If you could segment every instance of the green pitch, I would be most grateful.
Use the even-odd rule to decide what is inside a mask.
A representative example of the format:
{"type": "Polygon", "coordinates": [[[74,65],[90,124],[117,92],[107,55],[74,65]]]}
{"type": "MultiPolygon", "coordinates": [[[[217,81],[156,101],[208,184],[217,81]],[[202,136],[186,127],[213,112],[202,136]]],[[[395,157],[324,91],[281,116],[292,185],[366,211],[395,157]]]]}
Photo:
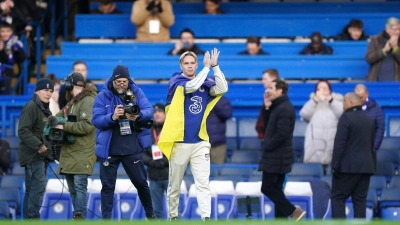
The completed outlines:
{"type": "Polygon", "coordinates": [[[267,220],[263,221],[251,220],[240,220],[218,221],[205,222],[199,221],[195,221],[183,220],[175,222],[162,221],[158,222],[151,221],[119,221],[121,222],[113,221],[49,221],[12,221],[0,220],[0,225],[65,225],[87,225],[91,224],[100,225],[112,224],[125,225],[153,225],[167,224],[198,225],[206,223],[210,224],[227,225],[287,225],[291,224],[302,225],[359,225],[363,224],[370,225],[396,225],[400,224],[400,221],[389,221],[375,220],[367,222],[367,221],[354,220],[340,221],[321,221],[319,220],[315,221],[311,221],[303,220],[299,222],[285,221],[281,221],[267,220]]]}

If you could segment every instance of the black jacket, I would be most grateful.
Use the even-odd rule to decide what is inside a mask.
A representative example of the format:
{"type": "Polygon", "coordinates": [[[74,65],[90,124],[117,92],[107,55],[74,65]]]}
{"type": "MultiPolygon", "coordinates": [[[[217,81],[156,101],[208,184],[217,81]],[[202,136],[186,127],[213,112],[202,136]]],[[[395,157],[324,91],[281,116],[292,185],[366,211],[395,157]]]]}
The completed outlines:
{"type": "MultiPolygon", "coordinates": [[[[148,175],[150,180],[168,180],[169,168],[169,164],[168,160],[163,153],[163,158],[158,160],[153,160],[152,155],[152,150],[151,148],[147,148],[142,154],[144,163],[147,167],[147,169],[148,175]]],[[[158,142],[154,139],[159,139],[154,136],[160,137],[159,136],[162,129],[162,124],[161,126],[153,125],[153,128],[151,129],[152,141],[153,143],[158,142]]]]}
{"type": "Polygon", "coordinates": [[[294,108],[287,95],[282,95],[272,101],[271,107],[265,111],[264,120],[266,127],[263,146],[263,153],[259,165],[259,170],[268,173],[283,174],[291,172],[291,166],[293,155],[292,139],[296,117],[294,108]]]}
{"type": "MultiPolygon", "coordinates": [[[[263,51],[261,48],[257,54],[258,55],[271,55],[269,53],[264,51],[263,51]]],[[[249,54],[248,50],[244,50],[246,51],[239,52],[238,55],[249,55],[249,54]]]]}
{"type": "Polygon", "coordinates": [[[303,50],[298,54],[303,55],[330,55],[334,54],[332,47],[331,47],[327,45],[322,43],[320,48],[319,51],[315,51],[312,46],[312,44],[309,44],[303,48],[303,50]]]}
{"type": "Polygon", "coordinates": [[[374,144],[375,128],[374,121],[366,114],[361,110],[361,106],[357,106],[349,109],[343,113],[339,120],[335,139],[332,160],[332,173],[351,173],[374,174],[376,170],[376,152],[374,149],[374,144]]]}
{"type": "MultiPolygon", "coordinates": [[[[187,48],[183,48],[175,55],[179,55],[179,56],[187,51],[191,51],[195,53],[197,55],[201,55],[205,53],[204,51],[199,48],[195,43],[191,48],[185,49],[187,48]]],[[[172,53],[174,49],[172,49],[166,54],[171,55],[172,55],[172,53]]]]}
{"type": "Polygon", "coordinates": [[[209,141],[212,147],[218,146],[224,144],[226,144],[226,126],[227,128],[226,122],[231,116],[232,118],[232,107],[230,101],[226,97],[222,96],[215,106],[211,111],[208,117],[206,122],[207,132],[209,136],[209,141]]]}
{"type": "Polygon", "coordinates": [[[18,129],[18,135],[21,141],[19,147],[19,160],[21,166],[25,166],[30,163],[42,160],[44,160],[49,153],[49,150],[41,155],[37,154],[38,149],[45,144],[43,133],[44,128],[48,118],[51,114],[50,110],[46,107],[42,103],[36,93],[35,93],[30,101],[23,107],[20,118],[18,129]]]}

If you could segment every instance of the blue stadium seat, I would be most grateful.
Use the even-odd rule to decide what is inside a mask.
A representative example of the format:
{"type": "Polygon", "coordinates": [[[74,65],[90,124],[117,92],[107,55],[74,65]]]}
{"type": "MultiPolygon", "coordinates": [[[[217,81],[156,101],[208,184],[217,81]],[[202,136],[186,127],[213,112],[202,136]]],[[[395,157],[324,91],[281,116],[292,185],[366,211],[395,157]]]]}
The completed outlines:
{"type": "Polygon", "coordinates": [[[375,212],[377,208],[378,199],[377,198],[376,194],[376,190],[372,188],[371,187],[368,191],[367,198],[367,204],[366,202],[367,211],[366,216],[368,220],[371,220],[374,216],[375,212]]]}
{"type": "Polygon", "coordinates": [[[7,176],[3,176],[0,182],[0,187],[3,188],[21,188],[22,183],[25,179],[25,176],[23,175],[5,175],[7,176]]]}
{"type": "Polygon", "coordinates": [[[375,175],[380,175],[388,177],[390,177],[394,176],[396,172],[395,171],[395,167],[393,163],[389,162],[377,162],[377,167],[375,175]]]}
{"type": "Polygon", "coordinates": [[[323,168],[321,164],[317,163],[294,163],[292,166],[292,171],[290,174],[290,175],[294,175],[299,176],[297,175],[306,176],[313,176],[317,178],[321,178],[319,177],[323,176],[323,168]]]}
{"type": "Polygon", "coordinates": [[[214,180],[209,183],[212,194],[217,196],[217,214],[218,220],[224,219],[222,220],[228,219],[227,217],[229,212],[232,211],[234,202],[234,193],[235,195],[234,183],[231,181],[218,181],[214,180]]]}
{"type": "Polygon", "coordinates": [[[400,189],[398,188],[393,188],[389,189],[384,189],[381,196],[380,203],[380,208],[381,216],[383,220],[400,220],[400,189]]]}
{"type": "Polygon", "coordinates": [[[238,182],[242,182],[246,181],[244,177],[245,176],[231,175],[217,175],[219,176],[214,176],[212,180],[217,181],[232,181],[234,184],[235,186],[238,182]]]}
{"type": "Polygon", "coordinates": [[[389,150],[399,150],[400,148],[399,144],[400,142],[400,137],[384,137],[382,143],[380,147],[380,150],[377,151],[384,150],[382,149],[389,150]]]}
{"type": "Polygon", "coordinates": [[[119,201],[114,203],[114,207],[118,207],[121,213],[121,219],[134,219],[136,220],[145,218],[145,216],[142,204],[138,202],[140,202],[138,195],[137,190],[130,180],[131,179],[124,179],[118,178],[116,181],[115,191],[119,196],[119,201]]]}
{"type": "Polygon", "coordinates": [[[310,181],[315,180],[314,176],[308,175],[289,175],[287,179],[287,181],[296,182],[306,182],[310,181]]]}
{"type": "Polygon", "coordinates": [[[14,219],[16,218],[16,214],[19,212],[20,208],[20,191],[16,188],[0,188],[0,201],[4,201],[7,202],[8,205],[13,218],[14,219]]]}
{"type": "MultiPolygon", "coordinates": [[[[253,171],[253,169],[251,168],[221,168],[220,171],[220,175],[227,175],[244,176],[248,176],[252,175],[253,171]]],[[[226,163],[225,165],[227,165],[226,163]]]]}
{"type": "Polygon", "coordinates": [[[240,142],[240,146],[239,149],[242,150],[262,150],[262,147],[261,140],[255,137],[244,137],[246,138],[242,138],[240,142]]]}
{"type": "MultiPolygon", "coordinates": [[[[265,209],[268,209],[270,202],[264,202],[264,196],[261,192],[261,182],[237,182],[235,189],[235,196],[234,205],[232,211],[228,213],[227,218],[228,219],[234,218],[239,219],[245,219],[247,214],[246,205],[238,206],[238,200],[245,198],[248,196],[257,198],[259,200],[256,202],[251,202],[252,211],[252,215],[251,215],[253,219],[264,219],[266,215],[265,214],[265,209]]],[[[273,210],[273,205],[272,208],[273,210]]]]}
{"type": "Polygon", "coordinates": [[[262,181],[262,175],[253,175],[249,177],[248,181],[251,182],[255,182],[262,181]]]}
{"type": "Polygon", "coordinates": [[[377,151],[377,161],[380,162],[391,162],[396,164],[400,162],[400,151],[396,150],[388,150],[382,149],[377,151]]]}
{"type": "Polygon", "coordinates": [[[304,148],[304,137],[293,137],[292,140],[292,144],[294,152],[295,150],[296,156],[296,162],[303,162],[304,148]]]}
{"type": "MultiPolygon", "coordinates": [[[[87,219],[91,219],[95,220],[100,219],[102,218],[101,205],[101,196],[100,192],[102,187],[101,181],[98,179],[94,179],[91,183],[90,187],[88,184],[88,204],[87,219]]],[[[119,199],[119,194],[115,192],[114,197],[114,204],[112,212],[112,219],[115,220],[120,220],[121,213],[120,211],[120,207],[118,207],[119,199]]]]}
{"type": "Polygon", "coordinates": [[[322,176],[320,179],[328,184],[331,189],[332,185],[332,175],[325,175],[327,176],[322,176]]]}
{"type": "Polygon", "coordinates": [[[390,188],[400,188],[400,176],[393,176],[390,183],[390,188]]]}
{"type": "Polygon", "coordinates": [[[19,150],[15,149],[11,149],[10,153],[11,155],[11,162],[15,162],[12,164],[19,163],[19,150]]]}
{"type": "MultiPolygon", "coordinates": [[[[198,206],[196,192],[196,188],[194,184],[192,184],[189,190],[189,191],[185,208],[183,212],[182,213],[182,218],[187,219],[195,220],[197,219],[201,219],[201,211],[198,206]]],[[[216,194],[212,194],[211,199],[211,212],[210,219],[212,220],[216,220],[218,216],[217,199],[217,198],[216,194]]]]}
{"type": "Polygon", "coordinates": [[[388,184],[385,176],[373,175],[375,176],[371,176],[370,179],[369,189],[375,189],[376,191],[375,195],[376,193],[379,197],[381,194],[382,190],[387,188],[388,186],[388,184]]]}
{"type": "Polygon", "coordinates": [[[10,213],[9,206],[7,202],[8,201],[0,201],[0,220],[3,219],[10,219],[10,213]]]}
{"type": "Polygon", "coordinates": [[[227,149],[230,150],[237,150],[238,148],[237,141],[236,137],[230,138],[228,136],[227,141],[227,149]]]}
{"type": "Polygon", "coordinates": [[[67,184],[66,180],[50,179],[47,182],[45,192],[43,197],[42,206],[40,210],[40,215],[41,219],[46,220],[68,220],[72,219],[73,214],[72,200],[67,188],[67,184]]]}
{"type": "Polygon", "coordinates": [[[258,151],[246,150],[239,150],[237,151],[233,151],[231,161],[231,163],[251,164],[256,164],[260,161],[261,153],[258,149],[258,151]]]}
{"type": "Polygon", "coordinates": [[[19,163],[14,163],[12,168],[11,173],[13,175],[25,175],[25,167],[21,167],[19,163]]]}

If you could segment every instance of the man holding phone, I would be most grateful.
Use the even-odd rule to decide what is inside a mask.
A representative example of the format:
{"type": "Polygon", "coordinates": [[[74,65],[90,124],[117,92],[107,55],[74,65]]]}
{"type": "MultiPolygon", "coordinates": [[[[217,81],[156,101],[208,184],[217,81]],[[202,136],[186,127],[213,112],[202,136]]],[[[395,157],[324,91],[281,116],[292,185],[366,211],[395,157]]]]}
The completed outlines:
{"type": "Polygon", "coordinates": [[[91,83],[86,84],[84,77],[79,73],[76,72],[69,75],[66,80],[65,85],[68,103],[56,116],[68,118],[67,122],[63,125],[57,125],[56,128],[62,129],[66,132],[75,137],[74,143],[64,141],[61,147],[59,166],[60,174],[65,175],[72,201],[74,210],[73,215],[74,220],[86,218],[87,194],[87,181],[88,175],[92,175],[94,165],[96,161],[96,157],[94,153],[95,141],[95,128],[91,122],[92,116],[92,109],[95,98],[97,94],[97,88],[91,83]]]}
{"type": "Polygon", "coordinates": [[[189,51],[193,52],[197,55],[202,54],[204,54],[204,51],[199,48],[194,42],[195,42],[195,37],[194,33],[190,29],[186,28],[180,32],[180,40],[177,41],[173,49],[171,49],[168,53],[168,55],[180,55],[187,51],[189,51]]]}

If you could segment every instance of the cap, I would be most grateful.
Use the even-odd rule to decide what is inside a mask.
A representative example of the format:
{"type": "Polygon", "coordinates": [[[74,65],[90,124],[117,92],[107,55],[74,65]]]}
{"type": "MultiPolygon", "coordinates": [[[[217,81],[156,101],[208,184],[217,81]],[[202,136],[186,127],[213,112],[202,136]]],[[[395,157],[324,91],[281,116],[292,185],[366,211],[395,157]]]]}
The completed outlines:
{"type": "Polygon", "coordinates": [[[154,111],[160,111],[165,112],[165,106],[164,105],[160,103],[156,103],[154,106],[154,111]]]}
{"type": "Polygon", "coordinates": [[[53,82],[50,79],[46,78],[41,78],[36,84],[35,91],[37,91],[45,89],[50,89],[54,91],[54,86],[53,82]]]}
{"type": "Polygon", "coordinates": [[[83,86],[87,83],[86,82],[82,74],[77,72],[75,72],[70,75],[71,80],[69,81],[75,86],[83,86]],[[77,83],[81,81],[83,84],[84,85],[80,84],[77,83]]]}
{"type": "Polygon", "coordinates": [[[130,75],[127,67],[123,65],[118,65],[114,68],[112,76],[112,80],[120,79],[121,78],[125,78],[129,79],[130,77],[130,75]]]}

